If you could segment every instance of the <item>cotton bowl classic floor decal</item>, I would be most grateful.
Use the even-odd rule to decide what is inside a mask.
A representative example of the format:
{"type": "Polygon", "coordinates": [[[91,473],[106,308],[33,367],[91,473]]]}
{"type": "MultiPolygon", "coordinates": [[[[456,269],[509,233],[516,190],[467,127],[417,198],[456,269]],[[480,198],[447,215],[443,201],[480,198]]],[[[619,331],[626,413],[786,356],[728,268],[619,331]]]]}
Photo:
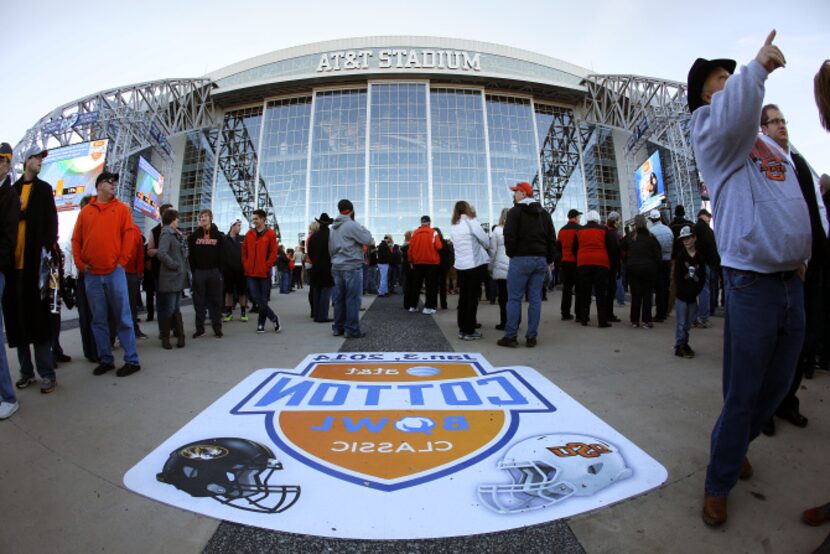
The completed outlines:
{"type": "Polygon", "coordinates": [[[275,530],[345,538],[384,539],[427,538],[492,532],[545,522],[599,508],[654,488],[666,480],[666,469],[562,391],[535,370],[527,367],[494,368],[479,354],[441,353],[339,353],[310,355],[295,369],[262,369],[250,375],[132,468],[123,478],[127,487],[150,498],[209,516],[275,530]]]}

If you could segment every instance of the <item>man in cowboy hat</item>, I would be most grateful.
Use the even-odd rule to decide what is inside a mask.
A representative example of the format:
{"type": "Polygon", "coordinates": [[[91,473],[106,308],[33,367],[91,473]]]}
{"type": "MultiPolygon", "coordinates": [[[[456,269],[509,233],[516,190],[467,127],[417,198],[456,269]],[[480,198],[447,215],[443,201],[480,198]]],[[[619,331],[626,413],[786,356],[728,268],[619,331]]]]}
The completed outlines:
{"type": "Polygon", "coordinates": [[[696,59],[688,75],[688,105],[692,113],[691,132],[695,157],[712,199],[712,217],[722,262],[728,315],[724,328],[723,409],[713,428],[702,516],[706,524],[714,527],[727,521],[727,497],[739,478],[749,478],[753,471],[746,457],[748,447],[781,401],[791,382],[804,335],[803,279],[811,243],[809,214],[794,171],[775,156],[762,154],[759,147],[758,128],[767,76],[785,64],[785,58],[773,41],[776,31],[772,31],[754,59],[733,76],[735,61],[696,59]]]}
{"type": "Polygon", "coordinates": [[[311,261],[310,280],[312,310],[314,321],[318,323],[332,322],[329,316],[329,310],[334,282],[332,274],[331,257],[328,250],[330,231],[329,226],[335,221],[324,211],[315,221],[319,224],[319,229],[312,234],[306,242],[307,253],[311,261]]]}

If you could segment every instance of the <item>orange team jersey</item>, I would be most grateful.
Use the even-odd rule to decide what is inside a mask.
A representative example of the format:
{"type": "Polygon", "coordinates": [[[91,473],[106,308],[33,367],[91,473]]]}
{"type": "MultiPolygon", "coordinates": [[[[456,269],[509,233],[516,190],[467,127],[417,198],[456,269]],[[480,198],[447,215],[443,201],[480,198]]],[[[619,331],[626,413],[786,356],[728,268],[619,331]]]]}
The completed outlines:
{"type": "MultiPolygon", "coordinates": [[[[21,218],[18,224],[18,232],[15,253],[16,269],[23,269],[24,265],[25,240],[26,228],[26,218],[21,218]]],[[[21,212],[24,212],[27,208],[32,187],[32,183],[23,184],[20,196],[21,212]]]]}

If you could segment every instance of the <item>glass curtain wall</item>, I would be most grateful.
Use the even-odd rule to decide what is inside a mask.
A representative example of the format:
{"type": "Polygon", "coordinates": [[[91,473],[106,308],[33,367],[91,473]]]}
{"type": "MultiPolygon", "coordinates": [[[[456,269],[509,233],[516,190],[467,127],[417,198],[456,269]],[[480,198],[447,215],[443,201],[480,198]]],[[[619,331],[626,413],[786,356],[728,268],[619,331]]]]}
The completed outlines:
{"type": "Polygon", "coordinates": [[[296,245],[305,237],[310,219],[307,222],[306,209],[306,194],[309,133],[312,101],[310,97],[302,97],[268,102],[264,117],[259,174],[269,193],[280,228],[283,242],[290,248],[296,245]]]}
{"type": "Polygon", "coordinates": [[[402,230],[418,228],[421,215],[429,214],[429,182],[427,138],[427,86],[422,83],[371,84],[371,120],[369,150],[369,211],[366,217],[369,226],[378,236],[395,231],[401,233],[396,239],[403,241],[402,230]]]}
{"type": "Polygon", "coordinates": [[[482,92],[474,90],[434,88],[430,93],[433,192],[433,225],[441,228],[444,233],[448,233],[453,207],[458,200],[465,200],[478,209],[482,215],[489,212],[486,145],[482,92]]]}
{"type": "Polygon", "coordinates": [[[178,206],[174,206],[179,212],[179,227],[186,234],[191,232],[197,226],[198,211],[211,207],[213,175],[215,164],[214,146],[216,142],[209,140],[209,132],[215,134],[215,130],[195,130],[187,133],[184,153],[178,206]]]}
{"type": "Polygon", "coordinates": [[[309,213],[315,218],[325,211],[334,219],[337,215],[337,202],[343,198],[350,199],[355,207],[357,217],[365,222],[366,213],[365,194],[366,165],[365,161],[367,102],[367,89],[320,91],[315,96],[312,137],[309,213]]]}
{"type": "Polygon", "coordinates": [[[483,223],[498,223],[492,219],[497,217],[503,207],[512,206],[513,200],[509,187],[520,181],[532,183],[538,174],[538,152],[534,127],[533,113],[529,99],[488,95],[486,98],[492,190],[492,211],[486,219],[480,207],[478,220],[483,223]]]}

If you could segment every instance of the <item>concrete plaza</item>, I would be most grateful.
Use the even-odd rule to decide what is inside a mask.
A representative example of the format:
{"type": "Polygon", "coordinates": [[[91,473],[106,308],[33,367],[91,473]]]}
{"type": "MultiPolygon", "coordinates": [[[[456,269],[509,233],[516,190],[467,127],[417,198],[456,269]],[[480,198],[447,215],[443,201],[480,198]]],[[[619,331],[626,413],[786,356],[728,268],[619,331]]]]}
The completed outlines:
{"type": "MultiPolygon", "coordinates": [[[[399,325],[366,325],[367,338],[345,341],[347,350],[413,349],[481,352],[495,366],[517,364],[532,366],[664,465],[670,474],[664,486],[628,501],[564,521],[560,526],[575,539],[566,544],[543,526],[509,533],[509,540],[474,542],[429,541],[401,543],[395,551],[456,552],[471,550],[525,552],[750,552],[779,553],[812,552],[828,534],[830,528],[809,528],[800,521],[801,510],[830,500],[830,480],[825,465],[830,452],[830,375],[822,371],[803,384],[800,395],[803,413],[811,419],[807,429],[798,429],[780,419],[775,437],[760,437],[749,449],[756,476],[738,484],[731,495],[729,522],[717,531],[706,527],[700,517],[709,435],[721,405],[722,317],[713,318],[713,328],[693,331],[691,343],[698,356],[690,361],[673,356],[674,318],[647,331],[622,323],[605,330],[559,320],[559,292],[554,292],[544,306],[538,347],[509,349],[496,346],[498,307],[485,302],[478,308],[484,340],[464,343],[456,338],[455,297],[450,297],[450,309],[428,316],[403,312],[400,294],[387,298],[364,297],[368,315],[384,313],[399,325]]],[[[146,499],[127,490],[121,482],[125,471],[252,371],[264,367],[293,367],[310,352],[334,352],[344,347],[343,337],[332,337],[328,325],[311,323],[305,290],[292,294],[271,296],[285,328],[280,334],[256,335],[254,321],[225,323],[225,338],[188,339],[186,348],[164,351],[156,338],[139,341],[142,371],[128,378],[92,375],[93,365],[82,358],[78,328],[63,331],[61,344],[74,360],[59,367],[57,392],[43,396],[35,386],[18,393],[21,409],[0,427],[0,553],[66,552],[169,553],[282,551],[391,551],[366,542],[324,540],[277,532],[267,547],[261,543],[231,544],[213,539],[220,522],[146,499]]],[[[186,331],[193,332],[192,308],[184,309],[186,331]]],[[[17,378],[16,352],[8,351],[13,377],[17,378]]],[[[146,334],[156,336],[155,323],[142,323],[146,334]]],[[[627,307],[617,307],[617,315],[627,320],[627,307]]]]}

